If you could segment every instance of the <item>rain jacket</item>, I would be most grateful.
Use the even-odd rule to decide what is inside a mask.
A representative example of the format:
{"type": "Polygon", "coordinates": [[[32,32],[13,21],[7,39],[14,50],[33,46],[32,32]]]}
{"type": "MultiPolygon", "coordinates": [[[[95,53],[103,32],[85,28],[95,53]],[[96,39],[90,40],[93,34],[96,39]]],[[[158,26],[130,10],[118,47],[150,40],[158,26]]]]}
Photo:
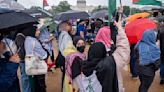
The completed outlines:
{"type": "Polygon", "coordinates": [[[19,83],[17,75],[18,64],[11,62],[5,59],[2,59],[1,57],[0,62],[0,92],[20,92],[19,85],[19,83]]]}

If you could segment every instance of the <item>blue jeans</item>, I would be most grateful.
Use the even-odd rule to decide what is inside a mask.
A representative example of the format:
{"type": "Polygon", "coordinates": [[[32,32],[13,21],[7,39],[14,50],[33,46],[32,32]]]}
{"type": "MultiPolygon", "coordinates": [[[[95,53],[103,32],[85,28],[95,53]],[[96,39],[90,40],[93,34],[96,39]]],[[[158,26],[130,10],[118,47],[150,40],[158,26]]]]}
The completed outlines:
{"type": "Polygon", "coordinates": [[[20,63],[21,77],[22,91],[25,92],[31,92],[30,81],[29,83],[28,75],[26,75],[25,68],[25,63],[20,63]]]}
{"type": "MultiPolygon", "coordinates": [[[[164,63],[161,63],[160,68],[160,74],[161,80],[164,80],[164,63]]],[[[163,61],[162,60],[162,62],[163,62],[163,61]]]]}

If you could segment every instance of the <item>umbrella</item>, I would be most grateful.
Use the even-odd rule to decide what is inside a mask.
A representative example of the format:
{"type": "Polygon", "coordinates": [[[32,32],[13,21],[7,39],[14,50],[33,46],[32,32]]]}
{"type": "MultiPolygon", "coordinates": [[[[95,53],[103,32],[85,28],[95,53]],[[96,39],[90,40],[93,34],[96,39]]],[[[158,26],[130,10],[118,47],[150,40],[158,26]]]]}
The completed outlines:
{"type": "Polygon", "coordinates": [[[0,14],[12,12],[14,12],[14,10],[10,10],[5,8],[0,8],[0,14]]]}
{"type": "Polygon", "coordinates": [[[21,11],[24,12],[32,16],[33,17],[37,18],[37,19],[41,18],[52,17],[52,14],[51,14],[45,10],[41,9],[29,9],[21,11]]]}
{"type": "Polygon", "coordinates": [[[138,19],[129,23],[125,26],[125,32],[128,38],[128,39],[131,44],[136,44],[142,37],[142,35],[144,32],[145,31],[148,29],[155,29],[156,27],[155,23],[152,21],[146,18],[142,18],[144,19],[138,19]]]}
{"type": "Polygon", "coordinates": [[[20,4],[13,0],[0,0],[0,8],[6,8],[14,10],[24,10],[25,8],[20,4]]]}
{"type": "Polygon", "coordinates": [[[108,16],[108,10],[102,10],[98,11],[92,14],[91,18],[106,18],[104,17],[108,16]]]}
{"type": "Polygon", "coordinates": [[[37,23],[38,20],[35,18],[34,18],[27,14],[22,12],[7,12],[9,13],[4,13],[0,14],[0,32],[5,32],[5,30],[15,30],[13,29],[24,27],[28,25],[28,24],[32,24],[37,23]]]}
{"type": "Polygon", "coordinates": [[[151,15],[149,14],[151,13],[144,12],[142,13],[137,13],[133,15],[132,15],[125,20],[129,22],[136,20],[136,19],[145,18],[151,15]]]}
{"type": "Polygon", "coordinates": [[[69,10],[71,11],[64,12],[57,14],[54,18],[54,20],[59,21],[61,20],[62,21],[73,19],[84,19],[89,18],[89,14],[87,12],[83,11],[77,11],[69,10]]]}
{"type": "Polygon", "coordinates": [[[161,22],[162,21],[164,21],[164,16],[158,16],[156,19],[161,22]]]}

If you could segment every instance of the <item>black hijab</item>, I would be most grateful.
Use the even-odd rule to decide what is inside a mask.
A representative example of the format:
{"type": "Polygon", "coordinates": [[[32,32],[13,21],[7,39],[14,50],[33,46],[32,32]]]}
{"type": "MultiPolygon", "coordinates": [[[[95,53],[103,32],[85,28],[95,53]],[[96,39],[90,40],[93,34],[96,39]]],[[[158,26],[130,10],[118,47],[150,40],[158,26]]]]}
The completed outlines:
{"type": "Polygon", "coordinates": [[[96,70],[96,75],[99,81],[102,86],[102,92],[119,92],[118,89],[118,83],[116,70],[116,66],[113,56],[106,56],[106,50],[104,44],[100,42],[96,43],[94,43],[89,49],[88,56],[88,60],[83,63],[83,65],[82,70],[84,75],[88,77],[88,76],[92,75],[93,71],[96,70]]]}
{"type": "Polygon", "coordinates": [[[28,36],[35,37],[35,33],[36,33],[37,26],[32,25],[27,27],[21,32],[21,33],[26,36],[28,36]]]}
{"type": "Polygon", "coordinates": [[[97,43],[92,44],[89,49],[88,56],[88,60],[83,63],[82,70],[85,76],[87,76],[87,77],[91,75],[95,69],[97,65],[102,59],[106,57],[106,49],[104,44],[100,42],[95,42],[97,43]]]}
{"type": "Polygon", "coordinates": [[[79,36],[75,36],[73,39],[73,44],[76,48],[76,44],[77,44],[79,40],[83,40],[85,43],[84,39],[79,36]]]}

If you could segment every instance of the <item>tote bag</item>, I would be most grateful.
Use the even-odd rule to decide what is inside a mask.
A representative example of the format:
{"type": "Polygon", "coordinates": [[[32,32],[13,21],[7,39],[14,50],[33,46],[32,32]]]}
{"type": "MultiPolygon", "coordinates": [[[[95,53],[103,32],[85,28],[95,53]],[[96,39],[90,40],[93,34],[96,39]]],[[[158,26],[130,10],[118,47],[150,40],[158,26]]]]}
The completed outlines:
{"type": "Polygon", "coordinates": [[[28,55],[25,56],[25,70],[27,75],[36,75],[47,74],[47,69],[48,69],[47,65],[45,61],[41,59],[37,56],[34,54],[35,41],[33,41],[33,45],[32,54],[28,55]]]}

